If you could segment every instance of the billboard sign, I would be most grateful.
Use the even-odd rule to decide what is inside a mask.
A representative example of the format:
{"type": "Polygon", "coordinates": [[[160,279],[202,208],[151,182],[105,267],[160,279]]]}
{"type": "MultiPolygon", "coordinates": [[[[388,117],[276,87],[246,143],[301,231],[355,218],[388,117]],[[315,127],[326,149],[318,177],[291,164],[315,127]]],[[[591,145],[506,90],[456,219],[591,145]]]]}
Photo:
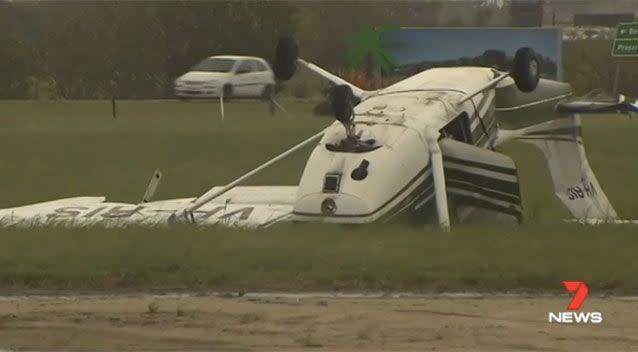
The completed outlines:
{"type": "Polygon", "coordinates": [[[542,74],[544,78],[560,80],[562,76],[561,68],[562,52],[562,31],[558,28],[402,28],[384,33],[393,44],[388,50],[397,63],[395,73],[403,75],[411,75],[424,70],[435,67],[464,66],[483,66],[494,67],[500,70],[506,71],[510,70],[515,51],[522,47],[531,47],[540,57],[542,68],[542,74]]]}

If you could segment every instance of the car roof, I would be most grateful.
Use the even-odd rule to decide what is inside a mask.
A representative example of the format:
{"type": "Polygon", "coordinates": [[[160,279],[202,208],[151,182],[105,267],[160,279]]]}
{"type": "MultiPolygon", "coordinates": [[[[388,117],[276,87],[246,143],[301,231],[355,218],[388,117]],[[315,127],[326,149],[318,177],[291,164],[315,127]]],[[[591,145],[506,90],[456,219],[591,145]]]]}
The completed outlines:
{"type": "Polygon", "coordinates": [[[252,59],[262,61],[266,61],[262,58],[253,56],[249,56],[229,55],[214,55],[216,56],[211,56],[208,58],[214,58],[231,59],[235,60],[252,59]]]}

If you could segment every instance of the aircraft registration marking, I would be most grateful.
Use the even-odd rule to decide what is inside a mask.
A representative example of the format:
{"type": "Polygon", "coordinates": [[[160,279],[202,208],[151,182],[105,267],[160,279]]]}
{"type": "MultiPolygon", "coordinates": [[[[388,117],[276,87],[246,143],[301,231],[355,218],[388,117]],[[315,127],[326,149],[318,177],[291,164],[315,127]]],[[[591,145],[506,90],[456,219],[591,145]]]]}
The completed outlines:
{"type": "Polygon", "coordinates": [[[569,200],[573,200],[595,197],[598,193],[592,181],[588,181],[583,178],[580,184],[570,187],[568,187],[566,192],[569,200]]]}

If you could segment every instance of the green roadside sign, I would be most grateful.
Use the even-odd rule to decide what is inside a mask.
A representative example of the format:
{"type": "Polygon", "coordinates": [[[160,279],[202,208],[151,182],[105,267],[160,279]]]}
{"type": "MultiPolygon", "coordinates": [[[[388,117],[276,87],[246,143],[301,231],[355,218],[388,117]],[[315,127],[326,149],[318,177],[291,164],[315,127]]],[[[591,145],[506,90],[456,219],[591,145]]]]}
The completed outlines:
{"type": "Polygon", "coordinates": [[[623,56],[625,57],[638,56],[638,22],[631,23],[620,23],[616,30],[616,34],[612,50],[612,56],[623,56]]]}

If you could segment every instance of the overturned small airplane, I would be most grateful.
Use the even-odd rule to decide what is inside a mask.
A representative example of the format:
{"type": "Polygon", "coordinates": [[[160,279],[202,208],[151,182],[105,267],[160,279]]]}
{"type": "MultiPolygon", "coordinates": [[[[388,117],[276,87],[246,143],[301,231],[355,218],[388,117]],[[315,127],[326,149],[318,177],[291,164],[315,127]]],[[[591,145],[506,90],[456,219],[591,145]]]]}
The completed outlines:
{"type": "Polygon", "coordinates": [[[439,224],[446,231],[452,223],[491,218],[520,223],[522,219],[522,206],[517,167],[510,157],[494,150],[505,141],[518,140],[538,146],[545,156],[556,194],[575,219],[588,222],[620,221],[590,167],[583,147],[580,114],[595,113],[638,113],[638,102],[630,102],[621,96],[617,101],[601,101],[587,97],[575,98],[570,84],[540,78],[540,65],[534,50],[523,48],[517,50],[511,72],[502,72],[488,67],[462,67],[429,69],[380,90],[366,91],[315,65],[298,58],[298,44],[293,38],[285,37],[278,42],[272,68],[277,79],[283,81],[291,79],[299,64],[332,82],[331,99],[336,122],[258,167],[224,186],[214,187],[199,197],[159,201],[150,201],[162,173],[155,173],[143,199],[139,204],[105,202],[105,197],[77,197],[0,210],[0,226],[32,226],[58,224],[73,226],[102,225],[106,226],[157,225],[180,223],[207,225],[219,224],[244,227],[260,227],[283,221],[309,221],[357,224],[408,219],[439,224]],[[242,182],[310,143],[317,143],[307,162],[298,186],[239,186],[242,182]]]}

